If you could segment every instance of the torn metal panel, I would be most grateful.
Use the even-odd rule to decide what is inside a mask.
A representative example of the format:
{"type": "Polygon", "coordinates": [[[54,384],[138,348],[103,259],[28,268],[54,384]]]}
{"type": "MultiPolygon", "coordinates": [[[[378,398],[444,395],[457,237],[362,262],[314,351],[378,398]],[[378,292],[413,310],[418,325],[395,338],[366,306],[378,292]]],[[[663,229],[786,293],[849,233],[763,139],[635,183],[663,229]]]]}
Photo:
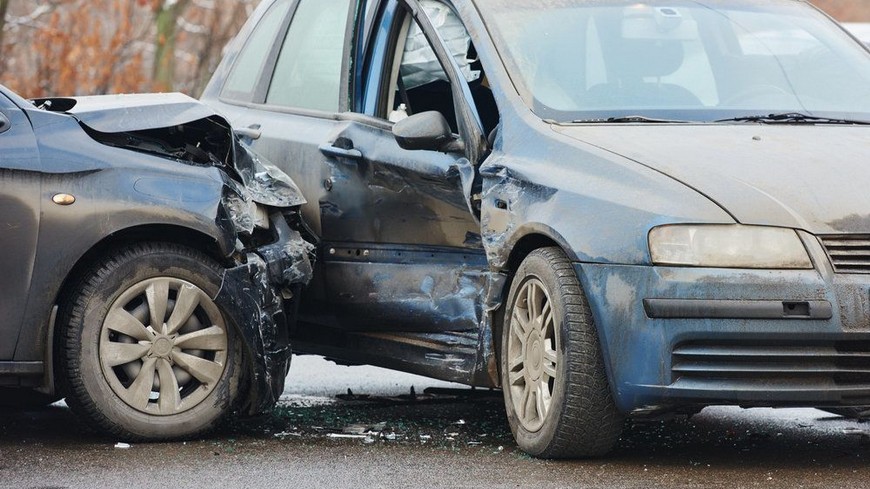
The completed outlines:
{"type": "Polygon", "coordinates": [[[245,409],[252,414],[260,412],[275,403],[282,392],[291,354],[282,302],[272,289],[267,265],[263,259],[251,253],[248,257],[248,263],[225,271],[221,288],[214,300],[223,310],[228,312],[243,335],[251,362],[252,371],[251,388],[245,409]]]}
{"type": "Polygon", "coordinates": [[[288,371],[291,352],[289,340],[289,320],[293,319],[285,307],[284,294],[291,291],[296,286],[305,286],[312,277],[311,254],[313,246],[305,242],[297,232],[289,228],[282,215],[275,214],[272,221],[279,239],[276,243],[260,248],[246,256],[246,263],[226,271],[221,288],[215,300],[233,319],[244,337],[251,360],[252,374],[250,395],[247,401],[247,411],[252,414],[261,412],[274,404],[283,391],[284,381],[288,371]]]}
{"type": "Polygon", "coordinates": [[[235,137],[235,162],[234,167],[251,199],[258,204],[281,208],[288,208],[301,206],[308,203],[301,191],[294,181],[285,173],[261,156],[249,145],[235,137]]]}
{"type": "Polygon", "coordinates": [[[327,283],[327,300],[336,322],[330,326],[331,333],[310,337],[314,328],[310,327],[301,332],[303,342],[338,348],[320,353],[359,362],[359,351],[376,351],[385,358],[379,361],[366,355],[366,362],[389,367],[402,358],[402,369],[410,369],[420,374],[481,386],[498,386],[498,381],[493,330],[504,295],[507,275],[490,271],[482,253],[464,254],[431,249],[427,251],[411,248],[343,248],[326,243],[328,254],[321,266],[327,283]],[[450,340],[463,337],[461,346],[450,340]],[[364,349],[357,338],[366,337],[364,349]]]}
{"type": "Polygon", "coordinates": [[[496,322],[500,318],[499,313],[506,298],[508,276],[504,273],[490,272],[487,278],[485,302],[478,332],[477,359],[472,374],[470,383],[474,385],[495,387],[500,385],[497,353],[500,347],[495,344],[502,339],[496,333],[501,332],[501,327],[496,322]]]}
{"type": "Polygon", "coordinates": [[[257,248],[255,252],[264,259],[269,269],[272,284],[287,287],[294,285],[305,285],[312,279],[315,246],[303,239],[299,232],[289,227],[285,220],[285,216],[276,213],[272,218],[273,225],[278,238],[275,243],[257,248]]]}
{"type": "Polygon", "coordinates": [[[99,131],[80,121],[86,132],[97,141],[110,146],[137,151],[177,160],[181,162],[202,166],[212,166],[232,171],[235,158],[232,132],[226,122],[221,117],[214,116],[172,126],[161,125],[152,127],[143,126],[139,129],[120,132],[107,132],[99,131]]]}
{"type": "Polygon", "coordinates": [[[529,126],[531,130],[518,136],[500,138],[492,154],[481,166],[483,239],[491,263],[498,269],[505,266],[515,245],[527,235],[538,235],[561,246],[572,260],[597,263],[650,264],[647,235],[658,224],[678,222],[734,223],[734,218],[712,201],[683,183],[612,152],[557,133],[545,122],[505,118],[501,130],[506,136],[529,126]],[[540,151],[546,151],[547,158],[539,157],[540,151]]]}
{"type": "Polygon", "coordinates": [[[489,162],[482,175],[488,183],[481,199],[492,205],[487,205],[481,216],[481,224],[483,236],[483,243],[491,267],[496,270],[506,270],[511,240],[515,240],[518,226],[523,222],[518,220],[514,210],[526,209],[531,205],[548,202],[555,195],[556,189],[532,183],[527,179],[514,174],[511,169],[489,162]]]}

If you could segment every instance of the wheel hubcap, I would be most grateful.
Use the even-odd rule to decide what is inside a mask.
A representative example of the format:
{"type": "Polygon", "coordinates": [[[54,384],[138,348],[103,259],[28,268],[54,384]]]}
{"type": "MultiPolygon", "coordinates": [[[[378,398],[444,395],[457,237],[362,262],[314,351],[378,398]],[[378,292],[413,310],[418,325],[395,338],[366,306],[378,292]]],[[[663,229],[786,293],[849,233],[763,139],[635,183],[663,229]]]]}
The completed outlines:
{"type": "Polygon", "coordinates": [[[530,432],[540,431],[551,408],[553,394],[558,376],[559,347],[558,328],[552,308],[552,303],[544,285],[537,278],[531,278],[522,285],[513,305],[513,312],[510,322],[510,331],[508,339],[508,387],[512,406],[519,422],[523,428],[530,432]]]}
{"type": "Polygon", "coordinates": [[[176,414],[189,410],[203,401],[212,391],[223,374],[227,359],[227,328],[220,311],[208,295],[195,285],[180,279],[161,277],[143,281],[128,289],[111,306],[102,327],[99,346],[99,354],[102,371],[113,392],[130,407],[144,413],[163,416],[176,414]]]}
{"type": "Polygon", "coordinates": [[[165,336],[160,336],[152,343],[151,352],[152,357],[168,358],[173,350],[174,344],[174,340],[170,338],[165,336]]]}

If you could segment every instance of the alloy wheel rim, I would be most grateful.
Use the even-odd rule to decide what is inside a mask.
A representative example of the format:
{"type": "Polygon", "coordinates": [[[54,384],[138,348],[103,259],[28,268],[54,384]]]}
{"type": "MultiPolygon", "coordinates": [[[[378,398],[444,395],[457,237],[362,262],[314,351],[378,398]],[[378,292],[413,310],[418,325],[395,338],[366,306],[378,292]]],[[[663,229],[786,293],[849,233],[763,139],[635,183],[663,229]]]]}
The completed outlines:
{"type": "Polygon", "coordinates": [[[558,377],[559,353],[559,328],[554,315],[549,294],[541,281],[536,278],[531,278],[522,285],[513,304],[507,352],[508,357],[508,388],[513,409],[519,422],[524,429],[530,432],[536,432],[541,429],[551,409],[555,387],[558,377]]]}
{"type": "Polygon", "coordinates": [[[167,416],[182,413],[203,402],[214,389],[226,368],[228,337],[227,327],[220,310],[208,295],[198,287],[184,280],[168,277],[159,277],[143,281],[129,288],[111,305],[102,326],[99,344],[99,356],[102,372],[112,390],[124,403],[140,412],[152,415],[167,416]]]}

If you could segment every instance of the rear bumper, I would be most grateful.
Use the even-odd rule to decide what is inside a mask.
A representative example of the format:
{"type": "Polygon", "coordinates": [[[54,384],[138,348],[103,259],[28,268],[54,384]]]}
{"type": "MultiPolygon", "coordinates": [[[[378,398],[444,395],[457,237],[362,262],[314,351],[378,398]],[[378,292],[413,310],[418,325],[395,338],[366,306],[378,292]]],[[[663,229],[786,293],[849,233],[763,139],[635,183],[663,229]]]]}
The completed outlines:
{"type": "Polygon", "coordinates": [[[689,405],[738,404],[748,406],[815,406],[870,405],[870,275],[838,275],[829,270],[786,271],[702,269],[584,264],[574,265],[583,284],[598,330],[615,399],[622,412],[666,409],[689,405]]]}

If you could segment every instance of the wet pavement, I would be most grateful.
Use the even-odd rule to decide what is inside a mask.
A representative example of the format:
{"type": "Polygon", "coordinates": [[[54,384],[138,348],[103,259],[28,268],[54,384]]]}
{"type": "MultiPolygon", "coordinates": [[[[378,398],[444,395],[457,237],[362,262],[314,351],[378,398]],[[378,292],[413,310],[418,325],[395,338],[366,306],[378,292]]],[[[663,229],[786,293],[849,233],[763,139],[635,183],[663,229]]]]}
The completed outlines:
{"type": "Polygon", "coordinates": [[[231,423],[204,439],[178,443],[117,445],[124,440],[105,439],[89,432],[62,403],[43,410],[0,412],[0,488],[181,487],[600,487],[723,487],[856,488],[869,486],[870,425],[807,409],[769,409],[709,408],[689,419],[630,424],[614,454],[605,459],[567,462],[534,460],[517,450],[511,439],[499,392],[455,390],[453,385],[371,368],[334,366],[318,358],[307,358],[295,363],[283,402],[270,414],[258,419],[231,423]]]}

